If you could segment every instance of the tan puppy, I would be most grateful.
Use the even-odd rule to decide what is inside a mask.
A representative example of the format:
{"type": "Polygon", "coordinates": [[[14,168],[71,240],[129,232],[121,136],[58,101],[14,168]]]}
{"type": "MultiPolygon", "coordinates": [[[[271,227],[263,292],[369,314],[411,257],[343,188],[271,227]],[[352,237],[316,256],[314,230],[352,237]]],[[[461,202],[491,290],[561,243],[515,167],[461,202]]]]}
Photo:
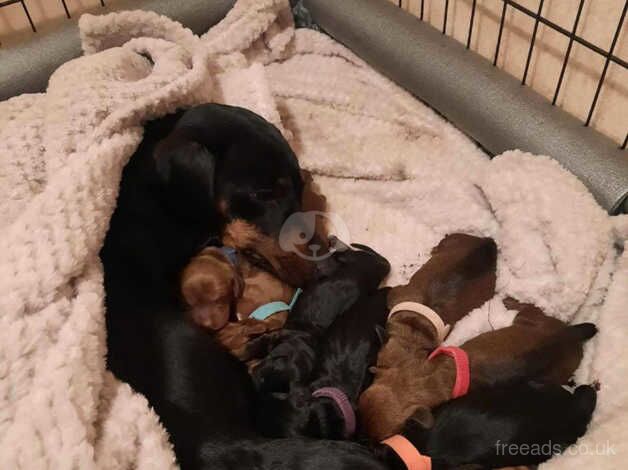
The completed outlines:
{"type": "Polygon", "coordinates": [[[259,306],[274,301],[282,301],[289,303],[293,296],[295,289],[279,280],[271,274],[253,265],[244,257],[238,257],[237,264],[232,263],[220,248],[207,247],[191,260],[182,273],[181,288],[183,297],[191,309],[192,319],[201,326],[214,330],[224,327],[234,313],[230,310],[235,309],[235,317],[240,320],[248,317],[259,306]]]}

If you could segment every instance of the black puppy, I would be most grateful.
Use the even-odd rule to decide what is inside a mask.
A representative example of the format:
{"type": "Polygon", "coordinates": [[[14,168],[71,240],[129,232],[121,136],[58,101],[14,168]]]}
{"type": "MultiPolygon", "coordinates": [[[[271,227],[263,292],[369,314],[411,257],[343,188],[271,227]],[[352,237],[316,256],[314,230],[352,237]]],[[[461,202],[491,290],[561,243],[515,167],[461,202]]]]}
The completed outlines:
{"type": "Polygon", "coordinates": [[[257,422],[259,429],[266,435],[281,437],[306,435],[311,437],[333,439],[349,438],[354,434],[356,426],[355,408],[359,395],[370,383],[372,376],[367,368],[374,364],[378,351],[381,346],[381,337],[377,330],[384,327],[388,316],[387,297],[389,288],[379,290],[370,296],[363,296],[347,311],[338,317],[324,335],[319,354],[319,365],[314,372],[312,381],[308,386],[295,389],[284,397],[275,395],[258,407],[257,422]]]}
{"type": "Polygon", "coordinates": [[[256,463],[248,468],[271,469],[316,469],[326,465],[336,469],[381,468],[364,450],[356,452],[356,447],[333,446],[323,455],[318,454],[325,444],[302,440],[281,441],[274,444],[259,438],[252,425],[253,387],[245,366],[215,343],[211,337],[185,320],[185,308],[178,297],[178,277],[185,264],[211,237],[220,237],[225,221],[243,217],[269,234],[277,234],[291,212],[299,209],[302,187],[296,158],[278,130],[258,116],[243,109],[218,105],[204,105],[148,123],[144,139],[124,170],[117,205],[101,254],[105,275],[108,366],[115,375],[146,396],[168,431],[182,469],[238,469],[243,467],[233,462],[239,458],[256,463]]]}
{"type": "MultiPolygon", "coordinates": [[[[596,389],[587,385],[577,387],[573,394],[558,385],[552,384],[523,383],[500,387],[487,388],[448,402],[436,408],[433,415],[427,410],[409,419],[401,434],[424,456],[431,458],[432,470],[442,470],[467,465],[471,468],[490,469],[509,466],[532,465],[546,461],[554,454],[560,453],[584,434],[596,405],[596,389]]],[[[405,469],[406,467],[392,447],[381,445],[375,452],[394,469],[405,469]]]]}
{"type": "Polygon", "coordinates": [[[331,274],[323,274],[308,284],[294,306],[282,330],[274,334],[259,338],[264,347],[253,341],[251,348],[267,347],[268,354],[253,371],[252,375],[255,386],[260,395],[260,402],[258,406],[262,414],[271,412],[269,407],[273,400],[269,395],[289,393],[294,387],[307,382],[315,366],[321,336],[337,317],[351,307],[359,298],[376,290],[378,286],[390,270],[390,265],[386,259],[367,247],[355,244],[353,249],[335,252],[331,258],[320,263],[318,268],[331,272],[331,274]]]}

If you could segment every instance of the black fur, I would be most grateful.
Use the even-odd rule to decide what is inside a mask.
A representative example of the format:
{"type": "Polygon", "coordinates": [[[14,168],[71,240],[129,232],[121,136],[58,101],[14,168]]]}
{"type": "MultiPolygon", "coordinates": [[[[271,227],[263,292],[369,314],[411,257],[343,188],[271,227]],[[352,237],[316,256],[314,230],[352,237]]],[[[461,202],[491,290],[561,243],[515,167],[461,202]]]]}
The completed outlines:
{"type": "MultiPolygon", "coordinates": [[[[408,420],[402,433],[422,454],[432,458],[432,469],[439,470],[454,468],[465,465],[477,465],[473,468],[491,469],[500,467],[538,464],[549,459],[553,453],[559,453],[584,434],[596,405],[596,389],[587,385],[578,387],[573,394],[558,385],[550,384],[523,383],[508,386],[487,388],[448,402],[435,409],[432,417],[426,409],[408,420]]],[[[375,452],[394,469],[405,469],[404,465],[389,447],[381,444],[375,452]]]]}
{"type": "Polygon", "coordinates": [[[178,297],[178,277],[182,268],[209,238],[220,236],[225,221],[240,217],[252,222],[269,234],[277,234],[285,218],[299,207],[302,189],[297,160],[278,130],[258,116],[243,109],[212,104],[201,106],[163,118],[146,126],[144,139],[124,170],[118,202],[101,254],[105,273],[108,367],[118,377],[146,396],[159,415],[170,435],[178,459],[183,469],[320,469],[382,468],[364,450],[353,446],[303,440],[268,441],[259,438],[252,425],[253,386],[244,365],[219,347],[208,335],[185,320],[184,308],[178,297]],[[239,458],[248,465],[238,465],[239,458]]]}
{"type": "Polygon", "coordinates": [[[362,297],[347,311],[335,320],[322,339],[319,357],[319,364],[313,375],[313,379],[308,386],[295,389],[285,396],[275,394],[258,407],[257,419],[258,427],[264,433],[271,436],[306,436],[329,439],[343,439],[345,426],[342,414],[333,400],[325,397],[313,398],[312,393],[321,387],[336,387],[344,392],[355,410],[359,395],[370,383],[372,376],[367,368],[374,364],[381,342],[377,329],[385,325],[388,313],[386,302],[388,289],[381,289],[372,295],[362,297]]]}
{"type": "MultiPolygon", "coordinates": [[[[295,304],[282,330],[276,334],[260,338],[269,353],[252,372],[253,381],[260,396],[260,409],[268,406],[272,401],[271,395],[275,393],[284,394],[308,382],[316,364],[320,338],[323,333],[339,315],[348,309],[362,296],[373,292],[390,270],[390,265],[383,257],[369,249],[360,249],[335,252],[330,260],[324,261],[325,265],[334,264],[333,270],[326,266],[322,270],[331,274],[321,276],[309,283],[295,304]]],[[[261,347],[254,342],[250,347],[257,348],[261,347]]]]}

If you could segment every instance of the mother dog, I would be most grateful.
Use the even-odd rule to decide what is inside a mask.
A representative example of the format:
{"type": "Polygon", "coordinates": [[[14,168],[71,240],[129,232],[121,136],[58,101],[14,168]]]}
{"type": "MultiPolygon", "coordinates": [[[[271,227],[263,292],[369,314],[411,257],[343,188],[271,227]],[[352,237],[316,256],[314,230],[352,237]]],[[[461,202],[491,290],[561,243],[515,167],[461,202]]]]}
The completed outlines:
{"type": "Polygon", "coordinates": [[[285,439],[272,441],[260,438],[251,425],[252,386],[245,366],[222,349],[210,337],[186,321],[182,304],[177,295],[178,277],[186,262],[210,240],[218,238],[225,223],[238,217],[250,222],[269,235],[277,236],[283,223],[290,214],[299,210],[302,186],[296,157],[277,129],[255,114],[240,108],[209,104],[171,115],[147,125],[144,140],[124,170],[118,202],[101,255],[105,272],[108,343],[108,366],[112,372],[146,396],[161,418],[171,437],[179,462],[183,468],[226,469],[382,469],[364,448],[352,443],[285,439]]]}

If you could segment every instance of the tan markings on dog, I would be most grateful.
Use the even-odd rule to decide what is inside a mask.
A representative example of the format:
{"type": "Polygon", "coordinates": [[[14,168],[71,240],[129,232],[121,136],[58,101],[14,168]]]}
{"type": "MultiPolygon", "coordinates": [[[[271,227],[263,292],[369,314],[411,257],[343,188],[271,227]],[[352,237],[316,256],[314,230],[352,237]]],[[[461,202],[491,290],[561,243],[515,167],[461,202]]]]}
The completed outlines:
{"type": "Polygon", "coordinates": [[[316,264],[292,252],[287,252],[283,250],[275,239],[263,233],[250,223],[238,219],[228,224],[225,229],[223,237],[223,243],[244,252],[246,256],[259,257],[271,266],[274,274],[284,282],[296,287],[302,287],[312,275],[316,264]]]}

